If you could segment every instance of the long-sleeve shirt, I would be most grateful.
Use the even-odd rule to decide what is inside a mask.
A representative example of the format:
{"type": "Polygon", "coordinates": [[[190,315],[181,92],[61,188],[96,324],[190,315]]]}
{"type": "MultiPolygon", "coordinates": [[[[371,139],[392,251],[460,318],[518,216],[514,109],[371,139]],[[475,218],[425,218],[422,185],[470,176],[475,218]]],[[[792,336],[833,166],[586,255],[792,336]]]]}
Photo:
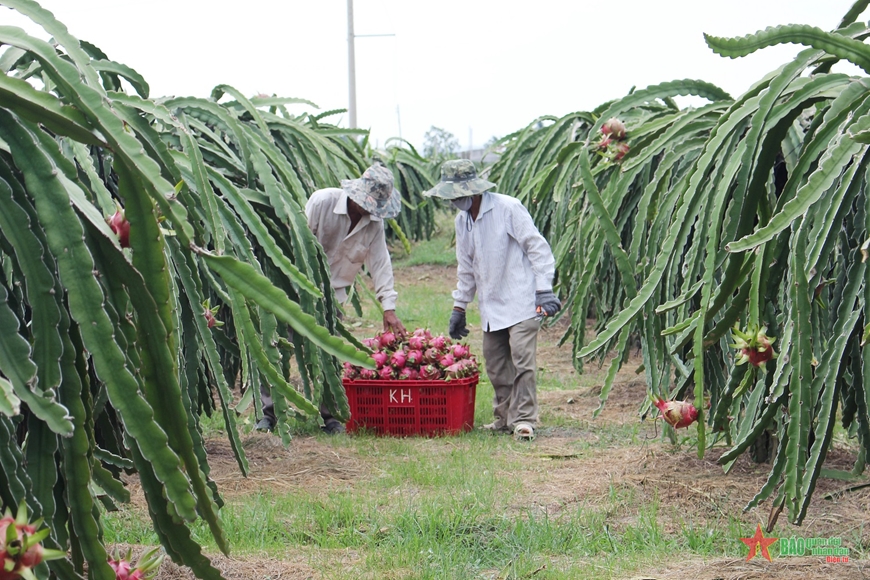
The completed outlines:
{"type": "Polygon", "coordinates": [[[347,211],[348,196],[341,188],[326,188],[315,192],[310,196],[305,209],[309,226],[323,248],[327,257],[332,285],[338,300],[343,303],[347,300],[347,289],[352,283],[364,263],[373,279],[377,297],[385,310],[395,310],[397,298],[391,262],[386,243],[383,220],[373,215],[363,215],[352,231],[348,231],[352,222],[347,211]]]}
{"type": "Polygon", "coordinates": [[[485,192],[482,197],[477,219],[472,222],[468,211],[460,211],[455,220],[458,287],[453,291],[454,305],[465,309],[477,293],[483,330],[489,332],[504,329],[536,316],[535,292],[551,290],[555,263],[550,246],[537,229],[528,211],[517,199],[493,192],[485,192]]]}

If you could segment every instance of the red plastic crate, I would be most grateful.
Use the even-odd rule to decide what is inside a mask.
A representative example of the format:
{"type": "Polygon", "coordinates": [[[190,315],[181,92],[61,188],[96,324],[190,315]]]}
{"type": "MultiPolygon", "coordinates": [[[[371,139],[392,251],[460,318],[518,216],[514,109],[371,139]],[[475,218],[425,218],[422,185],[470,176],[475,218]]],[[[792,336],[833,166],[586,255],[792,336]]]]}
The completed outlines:
{"type": "Polygon", "coordinates": [[[350,408],[351,418],[346,427],[350,433],[363,429],[369,430],[381,435],[429,435],[454,434],[472,429],[474,421],[475,395],[479,374],[462,379],[442,380],[343,380],[350,408]]]}

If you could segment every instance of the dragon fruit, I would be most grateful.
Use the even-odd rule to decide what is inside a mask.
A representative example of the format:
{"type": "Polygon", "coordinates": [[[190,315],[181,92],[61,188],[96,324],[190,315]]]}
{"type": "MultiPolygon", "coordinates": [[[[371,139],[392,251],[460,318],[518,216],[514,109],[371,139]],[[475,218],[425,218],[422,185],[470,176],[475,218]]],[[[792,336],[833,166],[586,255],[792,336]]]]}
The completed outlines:
{"type": "Polygon", "coordinates": [[[445,369],[446,377],[449,379],[454,379],[463,378],[474,375],[479,371],[476,362],[471,359],[463,359],[457,362],[456,362],[445,369]]]}
{"type": "Polygon", "coordinates": [[[126,248],[130,247],[129,240],[130,228],[130,224],[126,219],[124,210],[119,206],[115,213],[107,221],[112,230],[118,237],[121,248],[126,248]]]}
{"type": "Polygon", "coordinates": [[[385,349],[394,349],[396,342],[396,337],[394,333],[388,331],[380,334],[379,336],[380,346],[385,349]]]}
{"type": "Polygon", "coordinates": [[[215,315],[218,313],[220,306],[210,307],[210,299],[206,299],[202,304],[203,310],[203,316],[205,319],[207,324],[207,328],[220,327],[225,323],[217,319],[215,315]]]}
{"type": "Polygon", "coordinates": [[[626,135],[626,127],[619,119],[611,118],[602,125],[601,130],[603,134],[615,140],[619,141],[625,139],[626,135]]]}
{"type": "Polygon", "coordinates": [[[420,373],[420,378],[424,380],[438,380],[442,378],[442,374],[440,369],[436,366],[432,364],[428,364],[421,368],[420,373]]]}
{"type": "Polygon", "coordinates": [[[742,331],[736,326],[731,330],[735,337],[735,342],[731,346],[739,351],[736,364],[741,365],[748,362],[755,367],[765,368],[765,363],[778,357],[772,346],[776,338],[767,336],[767,326],[760,327],[754,324],[750,324],[745,331],[742,331]]]}
{"type": "Polygon", "coordinates": [[[698,411],[692,403],[684,401],[677,401],[667,400],[656,397],[652,397],[652,403],[662,412],[661,418],[676,429],[687,427],[698,419],[698,411]]]}
{"type": "Polygon", "coordinates": [[[430,347],[423,353],[423,357],[422,362],[429,364],[437,364],[441,358],[438,350],[434,347],[430,347]]]}
{"type": "Polygon", "coordinates": [[[349,362],[345,362],[343,366],[344,372],[344,378],[348,380],[353,380],[360,376],[360,371],[356,366],[349,362]]]}
{"type": "Polygon", "coordinates": [[[457,360],[463,359],[469,356],[469,349],[467,345],[461,344],[453,344],[452,347],[451,353],[454,359],[457,360]]]}
{"type": "Polygon", "coordinates": [[[349,381],[358,380],[437,380],[469,377],[478,372],[477,362],[466,344],[455,344],[442,335],[432,336],[428,329],[417,328],[404,340],[400,340],[391,332],[380,333],[375,337],[361,341],[373,351],[371,356],[377,366],[376,370],[363,369],[346,362],[343,368],[343,378],[349,381]]]}
{"type": "Polygon", "coordinates": [[[64,552],[44,548],[40,543],[51,533],[47,527],[37,531],[42,524],[42,518],[30,523],[28,519],[28,512],[26,504],[22,501],[14,519],[9,508],[0,520],[0,580],[14,580],[19,578],[36,579],[31,569],[43,561],[61,558],[65,556],[64,552]]]}
{"type": "Polygon", "coordinates": [[[382,351],[376,351],[371,355],[376,364],[378,368],[382,367],[387,364],[389,359],[389,355],[382,351]]]}
{"type": "Polygon", "coordinates": [[[394,368],[399,369],[404,368],[407,358],[405,352],[401,350],[397,350],[391,355],[390,359],[390,363],[394,368]]]}
{"type": "Polygon", "coordinates": [[[620,143],[616,145],[616,152],[614,158],[616,160],[620,160],[629,152],[630,148],[628,144],[624,143],[620,143]]]}
{"type": "Polygon", "coordinates": [[[144,580],[152,578],[156,575],[158,569],[164,558],[164,555],[157,555],[159,548],[154,548],[141,556],[135,567],[130,563],[131,553],[129,549],[125,557],[120,556],[116,548],[114,555],[108,558],[108,562],[110,566],[116,574],[116,580],[144,580]]]}
{"type": "Polygon", "coordinates": [[[623,122],[615,118],[610,118],[602,125],[601,130],[602,136],[601,140],[595,143],[594,147],[600,155],[609,161],[614,162],[619,162],[629,152],[630,148],[628,144],[624,142],[627,136],[626,128],[623,122]]]}

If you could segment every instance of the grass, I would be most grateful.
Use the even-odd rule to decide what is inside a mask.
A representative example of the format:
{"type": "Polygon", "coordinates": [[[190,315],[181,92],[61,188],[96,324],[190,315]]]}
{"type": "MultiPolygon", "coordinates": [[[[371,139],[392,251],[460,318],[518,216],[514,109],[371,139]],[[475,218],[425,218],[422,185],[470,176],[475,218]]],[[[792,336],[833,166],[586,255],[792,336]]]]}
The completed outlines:
{"type": "MultiPolygon", "coordinates": [[[[678,502],[643,493],[615,479],[603,494],[565,499],[539,499],[534,490],[535,481],[546,482],[555,464],[541,461],[547,442],[532,446],[477,431],[446,438],[388,438],[364,435],[330,438],[303,424],[298,430],[297,439],[314,436],[315,445],[337,456],[352,456],[364,469],[349,481],[293,488],[258,489],[229,498],[220,513],[235,556],[264,555],[277,559],[303,556],[321,578],[340,579],[559,579],[629,577],[642,569],[658,569],[663,562],[688,558],[744,558],[746,548],[737,540],[749,531],[739,514],[697,513],[678,502]]],[[[415,246],[411,256],[396,259],[400,315],[408,329],[424,325],[445,334],[451,305],[452,277],[443,274],[454,263],[447,234],[415,246]]],[[[593,420],[560,413],[551,406],[542,408],[542,429],[562,430],[584,436],[568,437],[559,452],[578,458],[605,457],[614,450],[652,445],[656,442],[650,423],[593,420]]],[[[127,507],[102,517],[107,543],[158,544],[144,507],[127,507]]],[[[600,383],[600,373],[577,374],[564,370],[541,370],[539,393],[588,390],[600,383]]],[[[491,421],[492,388],[483,375],[477,390],[475,424],[491,421]]],[[[348,319],[358,336],[372,336],[380,327],[379,312],[367,304],[362,317],[348,319]]],[[[199,521],[192,524],[192,535],[210,553],[218,553],[207,527],[199,521]]],[[[479,354],[481,336],[476,304],[469,309],[471,349],[479,354]]],[[[222,438],[223,420],[218,415],[202,419],[206,436],[222,438]]],[[[249,414],[239,419],[241,432],[249,433],[253,422],[249,414]]],[[[860,546],[866,531],[855,530],[852,546],[860,546]]],[[[690,448],[695,444],[690,436],[683,441],[690,448]]]]}

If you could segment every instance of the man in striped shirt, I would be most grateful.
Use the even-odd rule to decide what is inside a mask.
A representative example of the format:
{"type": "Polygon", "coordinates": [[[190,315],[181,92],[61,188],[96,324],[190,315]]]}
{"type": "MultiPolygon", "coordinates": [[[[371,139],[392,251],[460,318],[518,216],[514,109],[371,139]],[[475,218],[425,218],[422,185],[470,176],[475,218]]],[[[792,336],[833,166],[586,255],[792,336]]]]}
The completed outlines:
{"type": "Polygon", "coordinates": [[[441,183],[424,194],[450,200],[460,211],[455,220],[458,287],[453,291],[454,307],[450,318],[449,335],[457,340],[468,335],[465,309],[477,294],[484,336],[483,351],[487,374],[495,390],[493,406],[495,421],[484,427],[491,430],[512,432],[517,438],[531,440],[539,417],[536,390],[536,343],[541,317],[555,315],[562,306],[552,290],[554,260],[550,246],[537,229],[529,213],[517,199],[490,191],[495,185],[477,176],[473,163],[468,160],[451,160],[441,165],[441,183]]]}

